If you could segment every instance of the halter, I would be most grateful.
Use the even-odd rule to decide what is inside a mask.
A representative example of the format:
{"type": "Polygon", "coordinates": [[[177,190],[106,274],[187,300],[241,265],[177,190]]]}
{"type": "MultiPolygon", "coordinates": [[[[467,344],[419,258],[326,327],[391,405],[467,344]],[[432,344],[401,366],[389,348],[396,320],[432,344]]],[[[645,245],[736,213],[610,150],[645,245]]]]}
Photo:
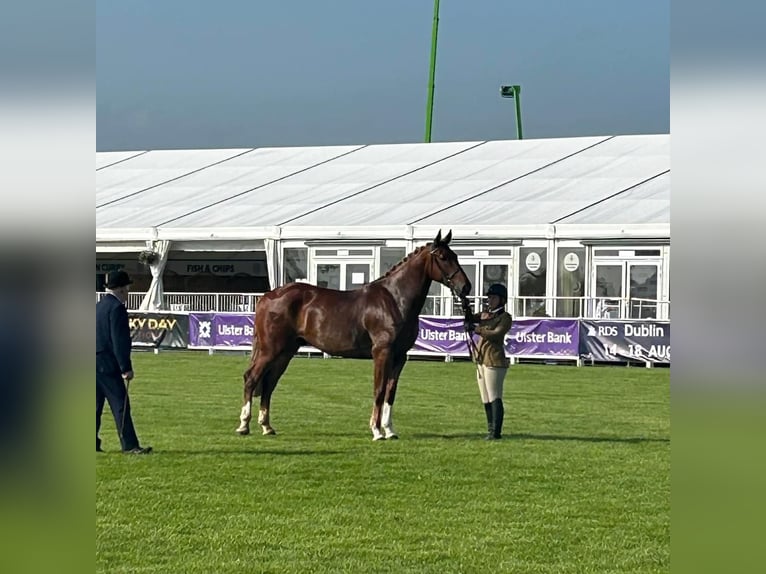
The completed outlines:
{"type": "Polygon", "coordinates": [[[438,257],[433,257],[438,248],[434,248],[430,250],[431,260],[436,263],[436,265],[441,273],[443,282],[451,291],[454,297],[459,298],[460,295],[451,279],[460,271],[461,271],[461,267],[458,265],[457,269],[448,275],[440,263],[438,257]]]}

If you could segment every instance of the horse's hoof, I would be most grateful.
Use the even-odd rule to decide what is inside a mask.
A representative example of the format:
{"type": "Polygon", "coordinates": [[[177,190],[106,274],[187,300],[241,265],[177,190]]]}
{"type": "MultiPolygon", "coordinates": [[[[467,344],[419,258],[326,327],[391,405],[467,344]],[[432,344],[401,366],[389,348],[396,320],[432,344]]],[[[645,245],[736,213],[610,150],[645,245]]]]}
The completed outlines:
{"type": "Polygon", "coordinates": [[[398,440],[399,438],[397,434],[386,435],[386,440],[398,440]]]}
{"type": "Polygon", "coordinates": [[[250,429],[248,428],[237,428],[235,432],[240,435],[243,436],[250,434],[250,429]]]}
{"type": "Polygon", "coordinates": [[[378,441],[385,440],[385,437],[381,434],[379,435],[377,435],[373,436],[372,440],[374,441],[378,441]]]}
{"type": "Polygon", "coordinates": [[[271,435],[275,435],[277,434],[273,428],[268,428],[270,429],[265,429],[261,432],[264,436],[271,435]]]}

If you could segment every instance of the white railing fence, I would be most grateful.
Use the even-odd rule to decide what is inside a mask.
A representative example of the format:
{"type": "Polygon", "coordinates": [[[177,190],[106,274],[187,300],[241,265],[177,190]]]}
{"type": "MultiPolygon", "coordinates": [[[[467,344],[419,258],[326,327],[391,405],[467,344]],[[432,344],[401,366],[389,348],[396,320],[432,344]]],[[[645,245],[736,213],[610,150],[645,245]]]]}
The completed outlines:
{"type": "MultiPolygon", "coordinates": [[[[551,317],[619,319],[670,319],[670,301],[634,298],[590,297],[512,297],[507,307],[514,317],[551,317]]],[[[165,292],[165,310],[183,312],[254,312],[256,303],[263,293],[209,293],[165,292]]],[[[462,310],[458,302],[449,297],[441,296],[429,296],[424,306],[422,315],[451,316],[462,315],[462,310]]],[[[128,309],[137,311],[145,294],[141,292],[130,292],[127,304],[128,309]]],[[[476,312],[481,310],[486,301],[484,296],[469,296],[476,312]]],[[[97,292],[97,301],[104,296],[106,292],[97,292]]]]}

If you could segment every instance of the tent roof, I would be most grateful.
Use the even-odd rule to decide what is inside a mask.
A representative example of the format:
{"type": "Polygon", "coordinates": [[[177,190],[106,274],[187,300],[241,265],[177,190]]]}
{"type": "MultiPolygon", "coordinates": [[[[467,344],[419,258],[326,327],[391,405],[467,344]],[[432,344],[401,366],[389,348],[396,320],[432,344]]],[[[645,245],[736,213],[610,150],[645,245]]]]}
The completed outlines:
{"type": "Polygon", "coordinates": [[[165,237],[271,235],[278,229],[289,236],[334,235],[338,230],[432,228],[447,226],[462,228],[543,228],[554,225],[617,227],[648,226],[669,237],[670,187],[670,135],[662,134],[498,141],[206,150],[170,150],[97,153],[96,236],[131,239],[150,229],[165,237]]]}

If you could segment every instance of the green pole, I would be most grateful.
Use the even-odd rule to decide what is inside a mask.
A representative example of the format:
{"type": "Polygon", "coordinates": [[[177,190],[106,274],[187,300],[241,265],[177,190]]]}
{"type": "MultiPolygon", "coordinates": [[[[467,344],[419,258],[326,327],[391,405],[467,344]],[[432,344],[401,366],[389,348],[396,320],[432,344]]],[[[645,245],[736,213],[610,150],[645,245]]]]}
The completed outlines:
{"type": "Polygon", "coordinates": [[[428,143],[431,142],[432,120],[435,72],[438,31],[439,0],[435,0],[434,5],[434,11],[432,31],[432,37],[430,63],[426,117],[425,136],[424,142],[428,143]]]}
{"type": "Polygon", "coordinates": [[[521,85],[513,85],[514,94],[516,117],[517,135],[517,139],[522,140],[522,131],[521,110],[520,97],[521,85]]]}

